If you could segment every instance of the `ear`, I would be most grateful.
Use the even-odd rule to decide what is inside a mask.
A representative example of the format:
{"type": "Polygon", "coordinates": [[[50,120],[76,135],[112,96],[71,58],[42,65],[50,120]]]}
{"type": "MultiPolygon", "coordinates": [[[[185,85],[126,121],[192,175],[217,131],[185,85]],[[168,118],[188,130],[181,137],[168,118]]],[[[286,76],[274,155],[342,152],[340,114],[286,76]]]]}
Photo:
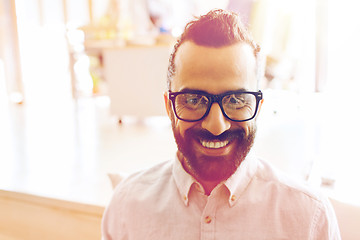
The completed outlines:
{"type": "Polygon", "coordinates": [[[264,99],[262,99],[259,103],[259,112],[261,109],[262,105],[264,101],[264,99]]]}
{"type": "Polygon", "coordinates": [[[171,113],[172,115],[171,106],[171,102],[169,98],[168,97],[168,92],[164,92],[164,101],[167,114],[170,119],[171,119],[171,113]]]}
{"type": "Polygon", "coordinates": [[[262,105],[264,101],[264,99],[262,99],[259,103],[257,114],[256,115],[256,119],[258,117],[261,110],[262,105]]]}

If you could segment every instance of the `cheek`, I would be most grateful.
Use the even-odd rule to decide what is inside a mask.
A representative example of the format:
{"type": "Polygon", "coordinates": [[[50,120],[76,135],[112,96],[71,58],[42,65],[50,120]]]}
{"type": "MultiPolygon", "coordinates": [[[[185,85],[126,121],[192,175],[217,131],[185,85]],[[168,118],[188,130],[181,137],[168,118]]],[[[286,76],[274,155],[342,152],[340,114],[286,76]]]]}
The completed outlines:
{"type": "Polygon", "coordinates": [[[170,115],[169,115],[171,122],[173,130],[174,131],[175,131],[183,137],[184,137],[184,132],[190,127],[187,127],[187,122],[184,122],[178,119],[175,115],[172,108],[170,108],[170,115]]]}
{"type": "Polygon", "coordinates": [[[176,125],[175,125],[178,131],[183,138],[185,135],[185,131],[191,128],[195,125],[196,125],[196,123],[188,122],[186,122],[176,119],[175,122],[176,125]]]}
{"type": "Polygon", "coordinates": [[[197,124],[199,124],[199,122],[187,122],[179,120],[175,115],[174,111],[173,110],[171,105],[170,110],[170,118],[173,129],[177,131],[180,135],[180,136],[184,137],[185,135],[185,131],[193,127],[197,124]]]}
{"type": "Polygon", "coordinates": [[[246,121],[248,122],[244,122],[236,123],[237,127],[239,127],[245,130],[246,135],[248,136],[253,128],[253,123],[254,125],[253,121],[246,121]]]}
{"type": "Polygon", "coordinates": [[[195,124],[196,126],[196,121],[195,123],[182,121],[176,118],[176,117],[172,110],[170,118],[172,123],[173,130],[176,130],[180,135],[180,136],[184,137],[186,135],[184,135],[186,130],[193,127],[195,124]]]}

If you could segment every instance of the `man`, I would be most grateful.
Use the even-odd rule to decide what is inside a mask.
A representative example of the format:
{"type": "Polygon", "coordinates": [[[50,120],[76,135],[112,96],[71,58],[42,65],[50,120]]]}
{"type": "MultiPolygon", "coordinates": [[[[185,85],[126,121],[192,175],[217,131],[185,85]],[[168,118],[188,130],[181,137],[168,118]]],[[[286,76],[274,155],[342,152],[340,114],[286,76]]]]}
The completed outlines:
{"type": "Polygon", "coordinates": [[[249,152],[253,144],[256,130],[256,117],[262,106],[262,93],[258,89],[258,81],[261,76],[259,56],[260,49],[252,40],[236,14],[221,10],[214,10],[187,25],[184,32],[175,46],[168,69],[168,91],[164,96],[167,113],[171,120],[175,139],[178,147],[177,160],[160,164],[148,170],[134,174],[120,183],[116,189],[113,198],[105,212],[103,220],[103,239],[254,239],[340,239],[337,223],[332,207],[327,200],[280,174],[265,162],[256,158],[249,152]]]}

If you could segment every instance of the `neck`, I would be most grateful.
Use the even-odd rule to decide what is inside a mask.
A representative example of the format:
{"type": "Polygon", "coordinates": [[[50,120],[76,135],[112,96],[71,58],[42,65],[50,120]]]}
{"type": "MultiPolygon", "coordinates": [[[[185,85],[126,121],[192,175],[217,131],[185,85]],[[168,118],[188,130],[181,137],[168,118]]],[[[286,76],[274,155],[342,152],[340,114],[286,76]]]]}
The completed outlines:
{"type": "Polygon", "coordinates": [[[205,181],[196,179],[199,181],[199,182],[203,187],[205,191],[205,193],[208,197],[210,195],[212,191],[220,182],[216,181],[205,181]]]}
{"type": "Polygon", "coordinates": [[[210,195],[210,194],[212,191],[221,181],[207,181],[202,179],[197,175],[193,169],[188,163],[182,153],[178,151],[177,153],[178,157],[178,158],[184,169],[184,170],[197,180],[202,186],[204,189],[206,195],[210,195]]]}

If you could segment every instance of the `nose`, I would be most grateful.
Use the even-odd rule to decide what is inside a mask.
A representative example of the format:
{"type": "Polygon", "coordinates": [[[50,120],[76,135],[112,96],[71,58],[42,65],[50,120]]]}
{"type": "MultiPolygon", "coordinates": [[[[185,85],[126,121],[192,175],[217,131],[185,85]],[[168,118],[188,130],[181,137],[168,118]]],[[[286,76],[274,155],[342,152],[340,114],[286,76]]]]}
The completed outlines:
{"type": "Polygon", "coordinates": [[[213,134],[213,135],[217,136],[229,129],[231,126],[231,122],[224,116],[218,103],[214,103],[211,107],[211,108],[209,113],[201,123],[201,127],[207,130],[213,134]]]}

